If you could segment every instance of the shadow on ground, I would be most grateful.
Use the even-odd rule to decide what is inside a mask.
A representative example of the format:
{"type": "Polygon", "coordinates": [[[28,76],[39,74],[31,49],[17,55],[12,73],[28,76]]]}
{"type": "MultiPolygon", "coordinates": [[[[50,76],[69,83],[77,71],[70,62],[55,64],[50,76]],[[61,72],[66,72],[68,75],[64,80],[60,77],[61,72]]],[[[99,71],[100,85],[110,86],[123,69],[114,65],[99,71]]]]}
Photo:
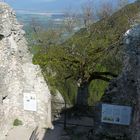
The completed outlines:
{"type": "Polygon", "coordinates": [[[93,113],[93,108],[84,108],[84,110],[80,108],[74,107],[68,109],[67,110],[63,110],[60,114],[59,118],[57,118],[53,121],[54,129],[52,130],[50,129],[46,129],[45,135],[43,139],[44,140],[91,140],[91,135],[93,135],[94,121],[94,116],[92,115],[93,113]]]}

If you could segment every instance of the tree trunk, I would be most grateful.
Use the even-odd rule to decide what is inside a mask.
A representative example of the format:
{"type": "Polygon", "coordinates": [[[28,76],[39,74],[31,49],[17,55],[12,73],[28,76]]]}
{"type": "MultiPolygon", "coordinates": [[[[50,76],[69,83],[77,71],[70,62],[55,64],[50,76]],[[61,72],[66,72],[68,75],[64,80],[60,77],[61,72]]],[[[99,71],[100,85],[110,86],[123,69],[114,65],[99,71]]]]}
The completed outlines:
{"type": "Polygon", "coordinates": [[[89,94],[88,90],[89,84],[88,83],[84,83],[82,84],[78,87],[78,91],[77,96],[76,105],[81,106],[87,106],[88,104],[88,92],[89,94]]]}

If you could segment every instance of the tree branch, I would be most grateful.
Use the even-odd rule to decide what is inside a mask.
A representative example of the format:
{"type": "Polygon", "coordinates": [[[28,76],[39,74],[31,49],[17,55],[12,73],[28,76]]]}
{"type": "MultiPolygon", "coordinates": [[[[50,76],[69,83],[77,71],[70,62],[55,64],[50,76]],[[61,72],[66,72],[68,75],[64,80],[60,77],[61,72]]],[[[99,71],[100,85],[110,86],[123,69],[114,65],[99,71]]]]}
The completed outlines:
{"type": "Polygon", "coordinates": [[[88,80],[89,84],[92,80],[98,79],[103,80],[108,82],[112,79],[107,77],[107,76],[116,77],[117,77],[117,75],[110,72],[92,72],[94,73],[90,74],[90,78],[88,80]]]}
{"type": "Polygon", "coordinates": [[[64,78],[66,80],[72,77],[72,75],[70,75],[64,78]]]}
{"type": "Polygon", "coordinates": [[[100,75],[109,76],[116,77],[119,76],[115,74],[110,72],[94,72],[90,75],[100,75]]]}
{"type": "Polygon", "coordinates": [[[101,76],[95,75],[97,76],[92,77],[92,80],[91,79],[90,78],[90,83],[93,79],[94,80],[98,80],[96,79],[101,80],[108,82],[110,82],[111,79],[107,77],[101,76]]]}

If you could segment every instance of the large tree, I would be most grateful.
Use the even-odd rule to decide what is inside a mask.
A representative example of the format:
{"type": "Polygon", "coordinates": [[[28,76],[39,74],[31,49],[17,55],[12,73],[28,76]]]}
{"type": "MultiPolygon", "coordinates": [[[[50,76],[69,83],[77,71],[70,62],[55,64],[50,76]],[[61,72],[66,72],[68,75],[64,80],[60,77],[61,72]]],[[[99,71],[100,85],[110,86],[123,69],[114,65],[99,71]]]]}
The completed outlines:
{"type": "Polygon", "coordinates": [[[60,45],[51,45],[48,47],[46,52],[42,51],[34,56],[34,63],[40,64],[44,72],[44,73],[51,69],[51,75],[53,72],[53,77],[57,78],[60,81],[64,81],[68,78],[74,80],[77,85],[77,104],[83,105],[87,105],[87,99],[89,95],[89,91],[88,90],[89,86],[93,80],[102,80],[108,82],[117,75],[121,68],[121,58],[122,42],[121,40],[124,33],[130,26],[129,17],[135,17],[139,10],[139,5],[135,4],[130,4],[126,8],[119,11],[109,18],[102,19],[102,20],[95,23],[90,27],[91,32],[89,33],[86,29],[82,29],[64,43],[60,45]],[[126,16],[126,14],[129,15],[130,16],[126,16]]]}

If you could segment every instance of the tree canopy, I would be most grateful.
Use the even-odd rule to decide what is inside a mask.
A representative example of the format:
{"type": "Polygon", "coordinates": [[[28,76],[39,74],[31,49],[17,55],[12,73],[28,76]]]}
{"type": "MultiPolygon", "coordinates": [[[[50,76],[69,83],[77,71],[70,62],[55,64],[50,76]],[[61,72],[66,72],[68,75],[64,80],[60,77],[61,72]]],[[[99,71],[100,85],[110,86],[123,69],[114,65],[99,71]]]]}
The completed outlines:
{"type": "Polygon", "coordinates": [[[137,17],[137,13],[139,12],[140,5],[135,3],[127,6],[115,13],[109,17],[106,17],[97,22],[92,24],[90,28],[90,33],[84,28],[79,31],[69,39],[63,43],[58,45],[59,44],[47,45],[47,51],[41,50],[34,56],[34,64],[38,64],[42,67],[43,73],[49,73],[51,78],[53,78],[56,85],[58,82],[63,83],[62,81],[65,81],[66,77],[72,80],[73,84],[77,85],[77,87],[82,87],[86,84],[90,85],[93,80],[97,80],[110,81],[112,78],[117,76],[121,70],[122,60],[122,53],[123,45],[122,41],[123,35],[127,29],[131,28],[130,27],[137,17]]]}

